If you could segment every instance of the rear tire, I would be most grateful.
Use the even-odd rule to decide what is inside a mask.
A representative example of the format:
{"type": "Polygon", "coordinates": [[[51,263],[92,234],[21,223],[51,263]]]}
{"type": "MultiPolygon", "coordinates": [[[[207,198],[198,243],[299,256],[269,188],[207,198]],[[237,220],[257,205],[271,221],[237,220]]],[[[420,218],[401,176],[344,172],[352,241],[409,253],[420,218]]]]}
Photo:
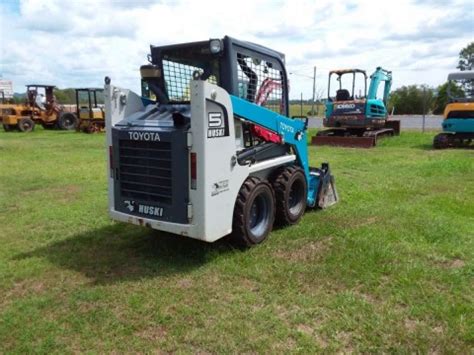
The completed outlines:
{"type": "Polygon", "coordinates": [[[249,177],[243,184],[239,192],[234,209],[233,226],[232,239],[241,246],[248,247],[261,243],[267,238],[272,229],[275,218],[275,198],[274,193],[269,183],[262,181],[255,177],[249,177]]]}
{"type": "Polygon", "coordinates": [[[279,170],[273,181],[273,188],[275,192],[276,200],[276,223],[279,225],[290,225],[298,223],[306,209],[307,201],[307,184],[303,169],[293,166],[288,166],[279,170]]]}
{"type": "Polygon", "coordinates": [[[17,125],[8,124],[4,124],[2,125],[5,132],[8,132],[13,131],[18,129],[17,125]]]}
{"type": "Polygon", "coordinates": [[[58,127],[63,130],[75,130],[78,124],[78,120],[77,117],[73,114],[68,112],[64,113],[62,113],[58,120],[58,127]]]}
{"type": "Polygon", "coordinates": [[[35,127],[35,123],[32,119],[28,117],[23,117],[25,118],[21,118],[18,123],[18,128],[21,132],[25,132],[25,133],[33,131],[35,127]]]}

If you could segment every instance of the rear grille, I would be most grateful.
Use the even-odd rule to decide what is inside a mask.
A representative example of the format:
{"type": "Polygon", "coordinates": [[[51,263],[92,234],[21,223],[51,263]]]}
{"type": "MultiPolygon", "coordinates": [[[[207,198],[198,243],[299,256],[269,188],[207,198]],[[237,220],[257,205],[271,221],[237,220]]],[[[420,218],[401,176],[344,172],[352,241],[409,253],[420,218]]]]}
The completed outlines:
{"type": "Polygon", "coordinates": [[[170,205],[172,200],[172,169],[171,142],[154,142],[123,140],[119,140],[119,177],[121,197],[136,200],[161,203],[170,205]]]}
{"type": "Polygon", "coordinates": [[[378,116],[382,116],[386,113],[385,112],[384,108],[377,105],[372,105],[374,104],[370,105],[370,111],[372,115],[378,116]]]}

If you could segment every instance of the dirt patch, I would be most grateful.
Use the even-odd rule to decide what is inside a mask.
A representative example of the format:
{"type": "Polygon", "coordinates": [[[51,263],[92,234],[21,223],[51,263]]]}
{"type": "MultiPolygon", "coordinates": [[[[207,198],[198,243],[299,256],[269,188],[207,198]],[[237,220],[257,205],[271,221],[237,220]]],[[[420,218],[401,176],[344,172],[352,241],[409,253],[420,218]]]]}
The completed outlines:
{"type": "Polygon", "coordinates": [[[414,332],[418,326],[418,322],[415,320],[409,319],[405,319],[404,324],[405,328],[410,332],[414,332]]]}
{"type": "Polygon", "coordinates": [[[5,293],[5,298],[13,297],[11,298],[20,298],[24,297],[29,294],[40,294],[44,292],[46,288],[43,282],[34,280],[24,280],[14,284],[12,288],[5,293]]]}
{"type": "Polygon", "coordinates": [[[309,326],[304,324],[301,324],[297,325],[296,329],[300,332],[311,336],[312,334],[313,336],[314,329],[309,326]]]}
{"type": "Polygon", "coordinates": [[[188,289],[192,287],[193,283],[192,279],[184,278],[177,281],[177,286],[182,289],[188,289]]]}
{"type": "Polygon", "coordinates": [[[136,333],[136,336],[149,341],[153,341],[160,340],[166,337],[168,333],[165,327],[160,325],[155,325],[150,327],[149,327],[136,333]]]}
{"type": "Polygon", "coordinates": [[[454,259],[456,260],[452,260],[449,264],[449,268],[461,268],[465,266],[465,262],[463,260],[459,259],[454,259]]]}
{"type": "Polygon", "coordinates": [[[274,254],[277,258],[282,259],[293,262],[297,262],[310,261],[317,260],[321,258],[327,253],[330,248],[332,244],[332,237],[328,237],[322,240],[312,241],[307,243],[300,247],[296,249],[288,250],[277,250],[274,254]]]}
{"type": "Polygon", "coordinates": [[[465,266],[465,262],[462,260],[458,258],[450,260],[445,260],[438,262],[438,265],[443,268],[448,269],[457,269],[461,268],[465,266]]]}

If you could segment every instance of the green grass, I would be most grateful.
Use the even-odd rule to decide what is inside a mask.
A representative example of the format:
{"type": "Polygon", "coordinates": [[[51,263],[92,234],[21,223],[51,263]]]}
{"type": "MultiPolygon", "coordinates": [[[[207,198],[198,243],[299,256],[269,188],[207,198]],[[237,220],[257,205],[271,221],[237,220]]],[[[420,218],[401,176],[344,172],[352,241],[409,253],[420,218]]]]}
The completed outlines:
{"type": "MultiPolygon", "coordinates": [[[[290,104],[289,113],[289,117],[302,115],[304,116],[308,116],[311,111],[313,105],[309,104],[303,104],[303,112],[301,115],[301,105],[299,104],[290,104]]],[[[323,106],[325,105],[315,105],[315,111],[318,110],[319,116],[323,116],[325,107],[323,106]]]]}
{"type": "Polygon", "coordinates": [[[372,150],[319,147],[310,147],[311,164],[318,165],[323,161],[330,161],[340,195],[340,203],[327,210],[308,212],[297,226],[275,230],[265,244],[247,251],[235,250],[224,242],[208,244],[135,226],[111,222],[107,215],[104,136],[36,129],[32,134],[0,133],[0,352],[24,353],[119,352],[296,352],[305,353],[324,350],[330,352],[472,353],[474,344],[474,150],[431,150],[432,133],[404,133],[399,137],[386,140],[372,150]]]}

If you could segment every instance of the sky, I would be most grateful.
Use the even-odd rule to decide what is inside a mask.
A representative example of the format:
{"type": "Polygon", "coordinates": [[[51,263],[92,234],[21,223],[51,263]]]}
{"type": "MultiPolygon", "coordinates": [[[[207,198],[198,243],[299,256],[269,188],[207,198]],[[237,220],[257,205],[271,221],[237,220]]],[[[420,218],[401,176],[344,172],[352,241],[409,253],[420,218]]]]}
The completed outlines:
{"type": "Polygon", "coordinates": [[[359,0],[355,1],[303,0],[284,1],[276,0],[199,1],[107,0],[0,0],[0,77],[14,81],[14,92],[24,92],[27,83],[53,84],[61,88],[72,87],[101,87],[105,76],[111,77],[114,85],[139,91],[140,83],[139,66],[146,63],[150,44],[160,45],[204,40],[229,36],[263,45],[284,53],[290,80],[290,98],[299,98],[301,93],[306,100],[312,97],[313,66],[317,67],[316,83],[318,95],[326,97],[328,70],[342,68],[358,68],[373,72],[378,65],[393,72],[393,88],[414,84],[439,85],[445,81],[448,73],[456,70],[459,51],[474,39],[474,0],[409,0],[387,1],[359,0]]]}

